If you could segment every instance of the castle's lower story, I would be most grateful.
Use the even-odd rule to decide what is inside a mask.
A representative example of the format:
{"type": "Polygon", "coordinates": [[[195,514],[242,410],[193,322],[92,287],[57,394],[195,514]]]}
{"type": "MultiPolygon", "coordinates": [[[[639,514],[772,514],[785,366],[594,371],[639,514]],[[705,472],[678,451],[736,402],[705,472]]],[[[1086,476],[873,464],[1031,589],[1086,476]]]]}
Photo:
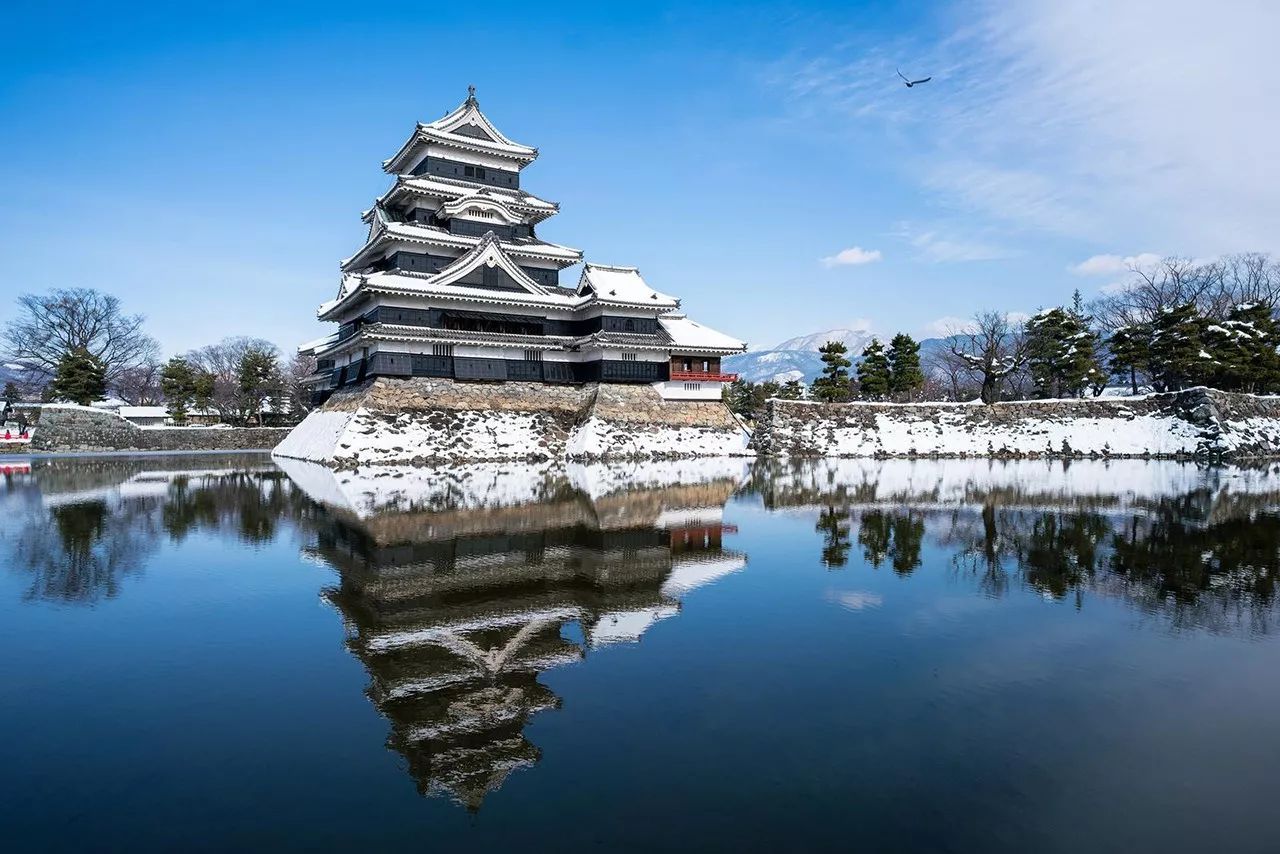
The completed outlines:
{"type": "MultiPolygon", "coordinates": [[[[308,380],[314,404],[323,403],[334,391],[378,377],[420,377],[477,382],[504,382],[648,384],[665,400],[720,400],[722,387],[736,377],[721,370],[722,357],[745,350],[745,344],[695,322],[679,311],[677,302],[650,289],[636,269],[587,264],[576,291],[514,294],[450,293],[440,283],[424,294],[418,282],[389,271],[362,276],[351,288],[351,294],[326,307],[325,316],[343,319],[338,332],[301,348],[317,358],[317,370],[308,380]],[[608,288],[603,299],[599,296],[602,285],[608,288]]],[[[465,261],[484,266],[488,256],[496,262],[503,250],[496,239],[485,239],[465,261]]]]}

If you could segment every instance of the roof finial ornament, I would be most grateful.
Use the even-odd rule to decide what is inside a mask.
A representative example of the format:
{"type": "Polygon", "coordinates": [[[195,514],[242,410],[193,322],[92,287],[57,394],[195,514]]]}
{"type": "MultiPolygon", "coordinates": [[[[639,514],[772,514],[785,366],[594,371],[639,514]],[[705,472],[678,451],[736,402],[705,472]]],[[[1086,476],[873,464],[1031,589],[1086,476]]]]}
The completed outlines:
{"type": "Polygon", "coordinates": [[[478,103],[475,97],[476,88],[475,85],[468,85],[468,94],[467,103],[474,105],[478,103]]]}

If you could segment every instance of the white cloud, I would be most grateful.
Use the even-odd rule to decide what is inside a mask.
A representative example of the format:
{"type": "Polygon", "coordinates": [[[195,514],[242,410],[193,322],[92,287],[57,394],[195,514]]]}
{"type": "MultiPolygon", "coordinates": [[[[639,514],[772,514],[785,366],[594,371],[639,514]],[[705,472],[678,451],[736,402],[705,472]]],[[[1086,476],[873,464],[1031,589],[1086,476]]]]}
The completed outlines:
{"type": "Polygon", "coordinates": [[[834,255],[822,258],[821,263],[828,268],[839,266],[852,266],[868,264],[882,260],[882,253],[878,250],[867,250],[857,246],[853,246],[840,251],[834,255]]]}
{"type": "Polygon", "coordinates": [[[1160,256],[1153,253],[1140,253],[1132,256],[1122,256],[1111,254],[1094,255],[1070,268],[1071,272],[1081,275],[1110,275],[1121,274],[1135,268],[1145,268],[1153,266],[1161,260],[1160,256]]]}
{"type": "Polygon", "coordinates": [[[925,325],[921,330],[921,338],[939,338],[972,330],[974,326],[973,318],[964,318],[953,316],[943,316],[925,325]]]}
{"type": "MultiPolygon", "coordinates": [[[[975,331],[977,327],[973,317],[944,316],[931,321],[921,328],[919,338],[941,338],[975,331]]],[[[1010,324],[1018,326],[1024,325],[1031,315],[1025,312],[1013,311],[1004,315],[1010,324]]]]}

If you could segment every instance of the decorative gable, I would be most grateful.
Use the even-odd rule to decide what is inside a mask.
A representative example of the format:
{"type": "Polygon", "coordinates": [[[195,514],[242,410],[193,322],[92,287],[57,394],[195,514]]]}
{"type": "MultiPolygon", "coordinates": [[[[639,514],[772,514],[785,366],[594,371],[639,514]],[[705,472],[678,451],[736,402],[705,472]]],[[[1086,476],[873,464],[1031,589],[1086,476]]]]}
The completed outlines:
{"type": "Polygon", "coordinates": [[[523,290],[533,294],[545,295],[549,292],[527,275],[503,250],[497,237],[493,232],[487,232],[473,249],[442,270],[431,280],[433,284],[508,290],[523,290]]]}

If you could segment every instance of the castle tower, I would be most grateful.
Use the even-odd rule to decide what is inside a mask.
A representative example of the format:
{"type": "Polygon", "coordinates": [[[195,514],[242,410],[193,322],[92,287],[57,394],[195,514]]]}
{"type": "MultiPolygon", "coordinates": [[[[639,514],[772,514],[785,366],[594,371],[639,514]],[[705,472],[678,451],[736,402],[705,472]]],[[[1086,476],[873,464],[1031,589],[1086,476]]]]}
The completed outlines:
{"type": "Polygon", "coordinates": [[[524,190],[522,171],[539,157],[538,150],[508,138],[481,111],[472,86],[464,103],[437,121],[417,124],[410,136],[382,166],[394,182],[362,216],[368,230],[364,245],[342,263],[338,295],[318,308],[319,319],[338,324],[337,332],[301,348],[317,357],[318,371],[309,381],[317,403],[337,389],[377,377],[431,377],[465,381],[652,384],[665,400],[718,400],[723,384],[735,378],[721,372],[721,357],[746,350],[744,343],[696,323],[680,312],[680,300],[651,288],[636,268],[585,263],[575,284],[562,281],[562,271],[583,261],[582,251],[543,239],[539,232],[559,206],[524,190]]]}

